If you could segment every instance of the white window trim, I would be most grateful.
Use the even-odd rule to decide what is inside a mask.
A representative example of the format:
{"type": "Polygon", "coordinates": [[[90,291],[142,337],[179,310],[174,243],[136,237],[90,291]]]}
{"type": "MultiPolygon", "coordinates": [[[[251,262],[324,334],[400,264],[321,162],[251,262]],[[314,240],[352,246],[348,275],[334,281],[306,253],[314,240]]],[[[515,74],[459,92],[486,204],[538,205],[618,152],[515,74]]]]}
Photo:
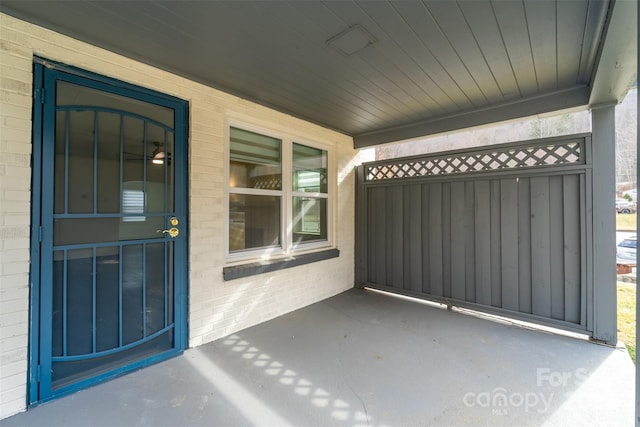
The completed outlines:
{"type": "Polygon", "coordinates": [[[335,167],[335,150],[333,146],[291,133],[272,129],[242,120],[229,118],[226,122],[225,135],[225,179],[224,218],[225,258],[228,265],[252,261],[265,260],[274,260],[300,254],[335,248],[335,212],[337,191],[335,167]],[[230,179],[230,132],[232,127],[268,136],[282,141],[282,190],[262,190],[246,188],[234,188],[232,192],[229,185],[230,179]],[[243,194],[272,195],[281,196],[281,226],[280,235],[282,247],[267,247],[255,248],[232,252],[229,249],[229,228],[230,223],[229,206],[229,198],[231,193],[236,194],[243,194]],[[293,191],[293,143],[327,151],[327,193],[309,193],[293,191]],[[313,242],[293,243],[293,200],[294,196],[302,196],[327,199],[327,240],[313,242]]]}

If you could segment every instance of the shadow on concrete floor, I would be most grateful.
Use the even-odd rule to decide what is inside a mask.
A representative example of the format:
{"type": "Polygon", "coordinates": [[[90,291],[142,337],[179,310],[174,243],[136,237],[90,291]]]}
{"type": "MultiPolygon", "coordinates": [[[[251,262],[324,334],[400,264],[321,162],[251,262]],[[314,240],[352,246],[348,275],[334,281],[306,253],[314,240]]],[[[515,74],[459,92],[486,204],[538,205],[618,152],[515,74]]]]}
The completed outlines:
{"type": "Polygon", "coordinates": [[[635,368],[625,350],[452,312],[430,305],[368,290],[355,289],[192,350],[187,350],[184,355],[32,409],[2,421],[2,426],[403,426],[478,426],[482,425],[633,426],[635,368]]]}

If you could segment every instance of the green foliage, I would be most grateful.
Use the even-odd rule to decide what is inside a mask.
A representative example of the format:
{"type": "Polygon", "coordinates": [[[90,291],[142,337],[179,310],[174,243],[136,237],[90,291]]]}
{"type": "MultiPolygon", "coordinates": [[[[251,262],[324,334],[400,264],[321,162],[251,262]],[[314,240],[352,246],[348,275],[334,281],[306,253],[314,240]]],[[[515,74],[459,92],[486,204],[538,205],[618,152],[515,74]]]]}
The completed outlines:
{"type": "Polygon", "coordinates": [[[626,193],[624,194],[623,194],[622,198],[623,198],[629,202],[632,202],[633,200],[631,196],[627,193],[626,193]]]}
{"type": "Polygon", "coordinates": [[[636,286],[633,282],[632,284],[618,282],[617,291],[617,295],[618,307],[617,311],[618,325],[618,339],[624,343],[634,363],[636,362],[636,332],[635,328],[636,314],[636,286]]]}
{"type": "Polygon", "coordinates": [[[573,114],[569,113],[565,113],[559,116],[547,117],[541,119],[537,118],[530,122],[530,129],[529,136],[534,139],[538,139],[548,137],[560,135],[570,134],[575,126],[575,119],[573,114]]]}

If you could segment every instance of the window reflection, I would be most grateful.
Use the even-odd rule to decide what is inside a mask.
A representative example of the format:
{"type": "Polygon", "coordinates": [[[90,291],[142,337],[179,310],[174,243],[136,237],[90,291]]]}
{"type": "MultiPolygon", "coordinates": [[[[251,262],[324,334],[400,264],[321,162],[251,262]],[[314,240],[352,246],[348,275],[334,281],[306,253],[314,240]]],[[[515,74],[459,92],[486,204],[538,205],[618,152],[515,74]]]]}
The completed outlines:
{"type": "Polygon", "coordinates": [[[281,140],[239,129],[231,128],[230,159],[230,187],[278,190],[282,190],[281,140]]]}
{"type": "Polygon", "coordinates": [[[293,197],[293,216],[294,242],[296,243],[320,240],[327,240],[327,204],[325,198],[293,197]]]}
{"type": "MultiPolygon", "coordinates": [[[[126,183],[122,193],[122,214],[139,214],[135,216],[126,216],[122,218],[122,222],[136,222],[145,221],[145,217],[143,215],[145,211],[145,194],[142,189],[130,188],[126,188],[132,186],[131,183],[126,183]]],[[[137,183],[140,187],[143,183],[137,183]]]]}
{"type": "Polygon", "coordinates": [[[298,244],[310,242],[328,242],[328,151],[287,140],[231,127],[229,150],[229,253],[262,248],[282,248],[287,252],[298,244]]]}
{"type": "Polygon", "coordinates": [[[230,194],[229,239],[229,251],[235,251],[265,247],[280,246],[280,197],[237,194],[230,194]]]}
{"type": "Polygon", "coordinates": [[[327,154],[325,150],[294,143],[293,150],[293,242],[297,243],[322,240],[327,240],[327,154]]]}
{"type": "Polygon", "coordinates": [[[327,151],[294,143],[293,146],[293,168],[294,178],[293,191],[300,192],[316,192],[327,193],[327,151]]]}

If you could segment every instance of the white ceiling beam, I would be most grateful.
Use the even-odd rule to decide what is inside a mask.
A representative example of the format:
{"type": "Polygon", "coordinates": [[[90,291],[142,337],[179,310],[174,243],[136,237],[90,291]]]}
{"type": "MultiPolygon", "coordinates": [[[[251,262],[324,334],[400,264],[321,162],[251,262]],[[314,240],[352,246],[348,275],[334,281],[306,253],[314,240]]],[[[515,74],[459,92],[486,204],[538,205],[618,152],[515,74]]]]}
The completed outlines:
{"type": "Polygon", "coordinates": [[[612,102],[621,102],[632,84],[637,79],[638,19],[638,0],[615,0],[611,4],[592,78],[591,93],[589,101],[590,105],[606,104],[612,102]]]}

